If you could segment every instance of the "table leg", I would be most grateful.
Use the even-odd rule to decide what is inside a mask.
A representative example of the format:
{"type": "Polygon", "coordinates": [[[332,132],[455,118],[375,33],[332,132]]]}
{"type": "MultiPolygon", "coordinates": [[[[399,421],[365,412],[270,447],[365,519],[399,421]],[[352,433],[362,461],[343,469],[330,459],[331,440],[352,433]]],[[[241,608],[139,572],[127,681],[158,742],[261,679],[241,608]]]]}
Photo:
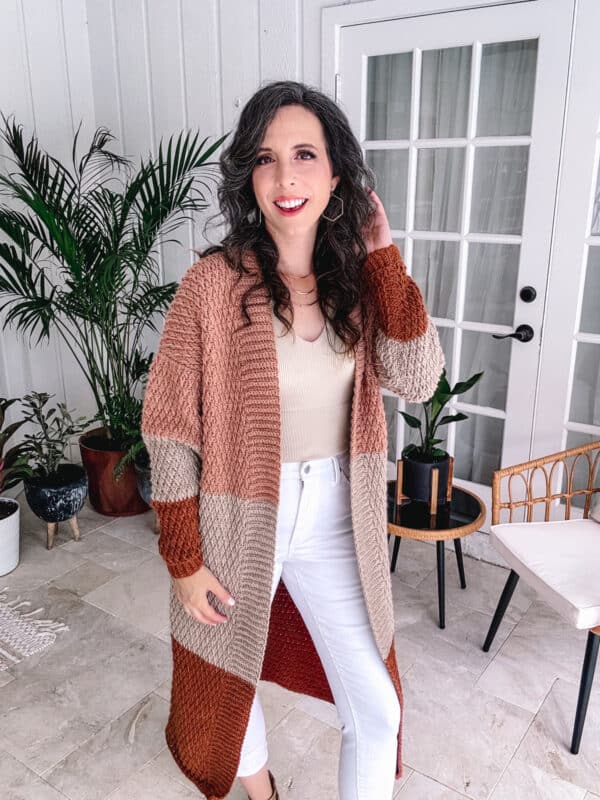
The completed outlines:
{"type": "Polygon", "coordinates": [[[394,541],[392,558],[391,567],[391,572],[395,572],[397,559],[399,551],[401,540],[401,536],[394,536],[394,541]]]}
{"type": "Polygon", "coordinates": [[[444,630],[445,626],[445,555],[444,540],[436,541],[437,557],[438,589],[439,621],[439,627],[444,630]]]}
{"type": "Polygon", "coordinates": [[[466,583],[462,549],[461,542],[460,538],[455,538],[454,541],[455,550],[458,567],[460,582],[461,589],[466,589],[466,583]]]}

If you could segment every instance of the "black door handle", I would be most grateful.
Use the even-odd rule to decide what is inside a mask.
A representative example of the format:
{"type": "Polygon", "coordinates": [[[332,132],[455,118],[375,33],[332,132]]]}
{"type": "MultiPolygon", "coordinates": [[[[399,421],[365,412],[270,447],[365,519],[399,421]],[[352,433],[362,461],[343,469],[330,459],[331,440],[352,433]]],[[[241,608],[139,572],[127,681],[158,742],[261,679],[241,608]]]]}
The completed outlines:
{"type": "Polygon", "coordinates": [[[531,326],[524,324],[518,326],[516,330],[512,333],[503,335],[493,334],[493,338],[499,339],[510,338],[514,338],[525,343],[531,341],[534,336],[534,332],[531,326]]]}

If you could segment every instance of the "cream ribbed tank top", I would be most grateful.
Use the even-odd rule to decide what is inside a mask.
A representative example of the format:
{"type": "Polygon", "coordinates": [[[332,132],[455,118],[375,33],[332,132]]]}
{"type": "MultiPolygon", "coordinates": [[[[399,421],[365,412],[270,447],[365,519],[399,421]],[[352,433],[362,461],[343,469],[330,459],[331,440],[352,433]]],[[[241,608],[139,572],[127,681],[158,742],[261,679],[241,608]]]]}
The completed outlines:
{"type": "Polygon", "coordinates": [[[271,313],[276,340],[281,406],[281,462],[298,461],[326,457],[344,452],[349,448],[350,418],[354,379],[355,361],[354,356],[346,356],[343,351],[343,344],[327,320],[318,339],[311,342],[303,339],[293,330],[285,334],[285,327],[275,315],[271,303],[271,313]],[[328,334],[335,348],[329,343],[328,334]]]}

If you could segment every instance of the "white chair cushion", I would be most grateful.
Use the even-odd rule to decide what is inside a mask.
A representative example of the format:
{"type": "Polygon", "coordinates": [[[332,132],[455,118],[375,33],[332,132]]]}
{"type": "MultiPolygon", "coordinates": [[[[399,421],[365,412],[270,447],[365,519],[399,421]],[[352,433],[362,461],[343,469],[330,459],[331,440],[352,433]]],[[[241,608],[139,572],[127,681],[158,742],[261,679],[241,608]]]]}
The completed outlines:
{"type": "Polygon", "coordinates": [[[600,625],[600,529],[595,521],[588,519],[549,522],[509,523],[491,526],[491,542],[512,569],[561,615],[578,629],[589,629],[600,625]]]}
{"type": "Polygon", "coordinates": [[[595,494],[594,497],[589,514],[590,519],[591,518],[600,524],[600,494],[595,494]]]}

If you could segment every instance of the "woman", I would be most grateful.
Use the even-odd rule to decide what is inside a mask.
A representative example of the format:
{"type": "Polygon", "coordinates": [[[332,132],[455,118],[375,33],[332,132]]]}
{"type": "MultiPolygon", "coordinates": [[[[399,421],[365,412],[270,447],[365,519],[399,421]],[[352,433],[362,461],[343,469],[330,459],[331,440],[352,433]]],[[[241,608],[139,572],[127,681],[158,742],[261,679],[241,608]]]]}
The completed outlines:
{"type": "Polygon", "coordinates": [[[144,403],[142,433],[151,458],[154,507],[160,522],[159,550],[171,575],[170,608],[173,678],[166,742],[179,767],[210,800],[222,800],[238,776],[251,800],[279,798],[268,764],[265,725],[256,689],[259,678],[336,704],[342,732],[338,779],[340,800],[390,800],[400,770],[402,695],[394,648],[394,626],[386,529],[386,425],[380,386],[412,401],[427,400],[435,390],[444,362],[437,333],[392,239],[385,210],[371,186],[374,181],[345,115],[327,95],[300,83],[280,80],[260,88],[243,108],[233,140],[221,156],[220,205],[229,229],[220,246],[209,247],[185,274],[168,312],[158,352],[153,360],[144,403]]]}

